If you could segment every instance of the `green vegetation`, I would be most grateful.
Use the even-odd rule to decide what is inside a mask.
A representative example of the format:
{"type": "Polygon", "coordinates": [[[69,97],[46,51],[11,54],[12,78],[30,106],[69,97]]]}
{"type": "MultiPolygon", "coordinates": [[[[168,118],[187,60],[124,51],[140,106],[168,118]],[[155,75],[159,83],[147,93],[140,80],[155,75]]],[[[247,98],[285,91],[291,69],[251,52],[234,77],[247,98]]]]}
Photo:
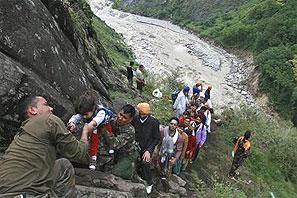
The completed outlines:
{"type": "MultiPolygon", "coordinates": [[[[111,98],[114,99],[119,98],[123,99],[127,102],[135,105],[139,102],[147,102],[151,105],[151,109],[153,116],[159,120],[161,124],[166,124],[171,117],[175,115],[172,109],[171,92],[177,88],[181,88],[182,84],[176,81],[176,74],[168,78],[163,79],[159,76],[148,73],[146,73],[145,76],[146,85],[144,87],[142,98],[135,98],[135,94],[132,92],[125,92],[118,90],[111,90],[111,98]],[[156,98],[152,95],[153,90],[157,89],[158,87],[164,96],[160,99],[156,98]]],[[[136,87],[135,78],[134,80],[134,87],[136,87]]]]}
{"type": "MultiPolygon", "coordinates": [[[[177,84],[179,83],[174,80],[171,79],[173,78],[167,78],[162,80],[158,80],[158,76],[147,73],[145,75],[146,84],[143,91],[142,98],[135,99],[135,94],[134,96],[132,92],[128,93],[126,93],[119,91],[112,91],[111,93],[112,99],[116,98],[120,98],[125,99],[128,103],[135,104],[135,105],[139,102],[148,102],[151,106],[151,110],[154,117],[155,117],[163,124],[167,123],[168,119],[170,119],[173,115],[172,106],[172,102],[169,97],[171,92],[169,84],[175,83],[177,84]],[[164,96],[160,99],[153,97],[152,92],[156,89],[159,88],[163,95],[164,96]]],[[[135,78],[134,80],[134,87],[136,87],[135,78]]]]}
{"type": "Polygon", "coordinates": [[[208,19],[210,17],[217,16],[223,14],[232,9],[235,9],[239,6],[248,1],[246,0],[228,0],[220,1],[198,0],[186,0],[188,1],[180,0],[172,0],[168,1],[154,0],[142,0],[132,1],[114,0],[113,8],[119,8],[131,12],[147,16],[162,18],[170,19],[175,22],[179,23],[188,20],[199,20],[199,21],[208,19]]]}
{"type": "MultiPolygon", "coordinates": [[[[297,141],[297,130],[290,121],[276,120],[263,112],[255,108],[244,106],[238,108],[224,110],[220,117],[223,119],[223,125],[217,128],[215,132],[210,134],[205,148],[200,152],[197,162],[189,166],[187,172],[193,172],[193,182],[197,188],[197,193],[203,197],[269,197],[271,192],[277,197],[297,197],[297,150],[294,148],[297,141]],[[251,154],[240,168],[241,175],[239,181],[235,182],[226,177],[232,162],[231,154],[233,137],[242,135],[248,129],[253,131],[252,140],[251,154]],[[251,179],[250,185],[245,183],[251,179]]],[[[156,80],[150,77],[145,91],[144,96],[151,105],[154,116],[164,124],[168,123],[168,119],[173,116],[172,105],[169,97],[171,90],[167,88],[173,83],[170,79],[165,80],[162,82],[153,84],[156,80]],[[151,91],[158,86],[164,94],[162,99],[152,98],[151,91]]],[[[132,102],[136,99],[126,93],[121,93],[117,92],[112,94],[118,97],[124,98],[132,102]]]]}
{"type": "Polygon", "coordinates": [[[297,130],[291,123],[274,119],[268,116],[264,113],[258,110],[242,106],[243,107],[233,110],[227,110],[223,113],[224,121],[224,125],[219,129],[221,138],[220,139],[231,146],[232,138],[236,136],[241,135],[248,129],[252,130],[254,132],[252,138],[252,154],[246,161],[245,165],[244,177],[251,179],[253,183],[249,188],[248,185],[239,187],[242,184],[237,184],[239,188],[246,192],[247,195],[252,195],[252,197],[261,196],[259,197],[268,196],[268,192],[273,192],[278,197],[297,197],[297,190],[296,192],[297,181],[296,174],[297,176],[297,151],[294,146],[297,141],[297,130]]]}
{"type": "Polygon", "coordinates": [[[98,38],[102,44],[105,50],[107,55],[111,61],[114,67],[119,69],[122,68],[127,65],[128,62],[134,60],[133,53],[130,48],[128,48],[126,44],[123,41],[123,37],[108,26],[101,20],[97,17],[94,16],[93,19],[92,25],[96,33],[98,38]]]}
{"type": "MultiPolygon", "coordinates": [[[[210,149],[206,149],[199,154],[198,162],[190,166],[190,171],[197,172],[198,177],[193,181],[202,197],[269,197],[270,192],[274,193],[276,197],[297,197],[297,151],[295,147],[297,140],[297,130],[290,122],[275,120],[258,110],[243,106],[237,109],[225,110],[222,115],[224,122],[223,126],[217,129],[217,134],[210,134],[207,145],[210,149]],[[226,177],[232,162],[230,155],[233,137],[243,134],[248,129],[253,131],[251,155],[240,169],[242,181],[236,182],[231,181],[226,177]],[[210,184],[201,181],[204,173],[208,173],[206,180],[211,180],[210,184]],[[244,184],[248,180],[252,180],[251,184],[244,184]]],[[[260,84],[261,88],[269,93],[271,101],[284,116],[284,117],[297,120],[297,90],[296,86],[297,74],[297,49],[296,40],[297,36],[296,15],[297,2],[290,0],[286,1],[278,0],[252,0],[242,6],[243,0],[236,10],[231,6],[226,6],[220,10],[221,14],[211,15],[205,18],[193,17],[194,9],[192,9],[191,15],[186,15],[186,10],[192,1],[168,1],[164,4],[159,3],[159,9],[152,6],[138,6],[135,12],[143,12],[147,15],[163,18],[169,18],[203,36],[209,37],[226,47],[246,49],[254,52],[257,64],[262,73],[260,84]],[[221,10],[229,10],[228,13],[221,10]]],[[[180,85],[173,80],[161,81],[148,75],[144,95],[151,104],[153,113],[162,123],[166,123],[173,113],[171,109],[170,92],[180,85]],[[152,91],[158,87],[164,94],[163,99],[156,99],[151,96],[152,91]],[[171,82],[177,83],[173,86],[171,82]]],[[[92,24],[98,37],[102,42],[111,58],[116,65],[121,65],[126,61],[125,57],[133,59],[116,47],[119,43],[109,31],[103,22],[98,19],[93,19],[92,24]]],[[[111,94],[113,98],[118,97],[124,98],[133,103],[134,96],[114,90],[111,94]]],[[[136,7],[124,6],[122,0],[117,0],[114,6],[129,10],[136,7]]],[[[147,1],[147,4],[155,5],[158,1],[147,1]]],[[[220,9],[216,7],[213,11],[220,9]]]]}
{"type": "Polygon", "coordinates": [[[123,3],[123,1],[121,0],[114,0],[113,3],[112,7],[115,9],[117,9],[121,7],[123,3]]]}
{"type": "Polygon", "coordinates": [[[191,181],[196,187],[196,191],[199,196],[199,197],[206,198],[212,197],[217,198],[230,198],[228,197],[237,198],[245,198],[247,197],[243,191],[241,191],[230,184],[223,181],[219,181],[219,178],[213,178],[212,181],[212,185],[208,185],[198,177],[197,172],[192,169],[187,171],[191,172],[190,173],[191,177],[191,181]]]}
{"type": "Polygon", "coordinates": [[[207,197],[225,198],[228,197],[245,198],[249,197],[245,195],[245,193],[235,188],[229,184],[227,184],[218,182],[214,184],[213,190],[207,197]]]}
{"type": "Polygon", "coordinates": [[[152,111],[155,117],[163,124],[167,123],[170,118],[175,115],[174,114],[172,109],[171,92],[178,88],[182,88],[182,84],[180,82],[176,81],[177,73],[165,79],[155,74],[147,74],[146,78],[146,85],[144,88],[144,93],[146,97],[150,98],[150,103],[152,106],[152,111]],[[152,96],[152,91],[156,89],[159,88],[163,95],[162,99],[157,99],[152,96]]]}
{"type": "Polygon", "coordinates": [[[195,32],[204,37],[212,38],[220,44],[228,48],[237,48],[252,51],[255,57],[255,61],[261,72],[260,86],[261,90],[269,94],[270,101],[285,119],[291,119],[297,126],[297,91],[296,68],[297,40],[297,1],[293,0],[270,0],[232,1],[226,0],[218,2],[200,0],[198,1],[182,1],[178,0],[168,1],[153,0],[149,1],[140,1],[127,5],[119,0],[117,6],[129,11],[155,17],[170,19],[179,24],[195,32]],[[201,12],[205,14],[201,16],[201,12]]]}
{"type": "Polygon", "coordinates": [[[222,113],[223,125],[215,130],[217,132],[209,134],[206,146],[199,154],[198,160],[189,167],[191,171],[196,172],[200,179],[207,183],[207,187],[196,184],[197,188],[205,193],[207,197],[270,197],[270,191],[277,197],[297,197],[297,182],[296,178],[297,172],[297,151],[294,146],[297,141],[297,130],[292,123],[286,121],[276,120],[263,112],[254,108],[245,106],[242,106],[233,110],[227,109],[222,113]],[[239,169],[240,174],[239,181],[230,180],[227,176],[232,162],[231,153],[233,145],[232,141],[234,137],[241,136],[248,129],[253,131],[251,142],[251,154],[239,169]],[[250,184],[246,183],[251,180],[250,184]]]}
{"type": "MultiPolygon", "coordinates": [[[[297,12],[296,14],[297,5],[297,1],[278,1],[272,0],[260,1],[254,0],[247,4],[237,11],[230,12],[220,17],[214,18],[202,23],[196,23],[196,30],[200,32],[202,36],[208,36],[216,40],[223,45],[229,47],[241,48],[250,50],[254,52],[256,63],[261,71],[260,88],[270,94],[270,100],[275,106],[278,111],[287,119],[292,119],[295,124],[297,124],[296,116],[297,110],[297,82],[294,73],[294,57],[297,53],[297,12]]],[[[194,27],[193,23],[188,27],[194,27]]]]}
{"type": "MultiPolygon", "coordinates": [[[[202,197],[269,197],[270,192],[274,193],[276,197],[297,197],[297,151],[295,147],[297,140],[297,129],[293,127],[291,123],[272,119],[258,110],[242,106],[241,108],[232,110],[225,110],[222,116],[224,120],[223,126],[218,128],[216,134],[210,134],[207,144],[208,149],[203,150],[199,155],[198,162],[190,166],[190,171],[197,173],[192,175],[200,175],[192,181],[197,186],[197,190],[202,197]],[[229,155],[232,148],[232,138],[244,133],[248,129],[255,131],[252,138],[251,155],[240,169],[242,181],[251,180],[251,184],[230,181],[227,176],[232,160],[229,155]],[[200,179],[211,181],[207,184],[200,179]]],[[[297,3],[291,0],[287,1],[263,0],[265,1],[253,0],[243,5],[244,1],[240,1],[242,6],[235,9],[230,5],[225,4],[222,9],[216,8],[211,11],[220,10],[214,15],[210,14],[206,17],[200,18],[194,15],[197,10],[193,5],[190,13],[186,11],[194,1],[167,1],[158,5],[163,9],[156,9],[153,5],[161,1],[154,0],[145,2],[152,6],[142,7],[138,6],[136,12],[144,10],[146,15],[168,18],[204,36],[209,37],[226,47],[246,49],[254,52],[257,64],[262,73],[260,84],[261,88],[269,93],[271,101],[284,116],[284,117],[297,120],[297,90],[296,86],[297,74],[297,49],[296,44],[297,32],[296,13],[297,3]]],[[[159,119],[161,123],[166,123],[173,114],[171,107],[170,92],[181,85],[173,79],[159,80],[148,73],[144,94],[145,100],[150,102],[154,116],[159,119]],[[155,88],[159,88],[164,95],[162,99],[155,99],[151,94],[155,88]]],[[[121,41],[122,37],[110,29],[100,19],[93,17],[91,24],[114,66],[122,66],[129,60],[133,60],[130,52],[121,41]]],[[[111,98],[123,98],[132,104],[136,102],[133,94],[116,91],[111,91],[111,98]]],[[[126,9],[133,9],[133,7],[123,6],[122,0],[117,0],[114,6],[126,9]]],[[[83,17],[77,16],[80,21],[83,17]]]]}
{"type": "Polygon", "coordinates": [[[119,71],[131,60],[134,60],[133,53],[123,41],[123,37],[117,33],[104,22],[93,14],[88,3],[84,0],[80,0],[78,1],[68,1],[73,4],[73,9],[70,9],[70,13],[73,23],[75,30],[79,35],[85,41],[85,45],[89,45],[87,41],[91,37],[96,41],[95,46],[99,55],[103,53],[107,60],[113,67],[119,71]]]}
{"type": "MultiPolygon", "coordinates": [[[[217,133],[210,135],[207,143],[208,149],[203,150],[199,155],[198,162],[190,166],[192,172],[196,172],[199,177],[194,178],[197,189],[202,197],[269,197],[272,191],[276,197],[297,197],[297,151],[295,147],[297,140],[297,129],[289,122],[275,120],[258,110],[242,106],[241,108],[230,110],[225,110],[222,115],[224,124],[217,129],[217,133]],[[240,169],[242,181],[252,180],[251,184],[246,184],[242,182],[233,182],[226,178],[231,164],[230,152],[232,147],[232,138],[244,133],[248,129],[253,131],[251,155],[240,169]],[[201,179],[204,173],[208,173],[207,178],[212,181],[206,185],[201,179]]],[[[286,1],[278,0],[253,0],[240,7],[232,10],[233,6],[227,5],[221,9],[217,8],[212,10],[222,14],[209,15],[203,19],[193,15],[197,11],[193,5],[190,12],[186,11],[194,1],[176,1],[159,2],[160,10],[152,7],[137,7],[139,12],[146,9],[145,13],[163,18],[169,18],[182,25],[200,34],[214,39],[225,47],[246,49],[253,51],[262,74],[260,83],[261,89],[270,93],[271,100],[278,110],[286,117],[297,121],[297,90],[296,86],[297,74],[297,49],[296,40],[297,36],[296,15],[297,2],[290,0],[286,1]]],[[[84,34],[83,30],[91,25],[94,29],[109,58],[115,67],[122,66],[129,60],[133,60],[131,52],[122,41],[122,37],[109,28],[106,24],[96,17],[86,17],[88,12],[86,5],[82,3],[85,9],[72,15],[79,33],[84,34]]],[[[166,123],[173,114],[170,98],[171,91],[181,85],[173,79],[159,80],[148,73],[147,84],[144,90],[145,100],[150,101],[154,115],[162,123],[166,123]],[[163,93],[163,99],[155,99],[151,94],[155,88],[159,88],[163,93]]],[[[136,100],[132,94],[118,91],[111,91],[111,98],[120,97],[133,104],[136,100]]],[[[114,6],[119,7],[123,6],[122,0],[117,0],[114,6]]],[[[161,1],[154,0],[146,2],[152,5],[161,1]]],[[[133,9],[127,6],[123,9],[133,9]]],[[[246,1],[238,1],[242,4],[246,1]]]]}
{"type": "Polygon", "coordinates": [[[88,3],[84,0],[78,0],[80,1],[73,0],[69,0],[69,4],[70,3],[73,5],[74,9],[71,9],[70,12],[71,18],[73,22],[74,27],[76,32],[78,32],[80,36],[82,36],[83,39],[85,35],[85,30],[86,30],[91,26],[92,18],[93,14],[90,8],[88,3]]]}
{"type": "Polygon", "coordinates": [[[129,93],[120,91],[118,90],[113,90],[110,92],[111,98],[112,99],[121,98],[125,100],[131,100],[132,98],[132,97],[129,93]]]}

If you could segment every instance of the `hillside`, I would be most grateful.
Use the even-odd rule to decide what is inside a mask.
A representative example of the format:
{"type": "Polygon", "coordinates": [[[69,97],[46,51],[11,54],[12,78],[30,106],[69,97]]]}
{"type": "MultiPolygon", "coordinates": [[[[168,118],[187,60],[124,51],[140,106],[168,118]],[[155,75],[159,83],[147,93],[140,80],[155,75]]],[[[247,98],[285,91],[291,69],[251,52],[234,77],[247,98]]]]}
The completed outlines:
{"type": "MultiPolygon", "coordinates": [[[[191,171],[196,173],[198,182],[194,182],[201,197],[270,197],[272,192],[275,197],[296,197],[297,182],[295,177],[297,168],[294,146],[297,142],[296,129],[289,120],[292,120],[296,126],[297,105],[296,90],[297,85],[296,80],[296,41],[297,36],[296,25],[296,1],[262,1],[254,0],[244,2],[235,9],[228,7],[229,11],[210,14],[205,18],[180,15],[180,10],[186,9],[184,5],[192,1],[176,1],[116,1],[115,6],[129,12],[171,20],[191,30],[201,36],[215,40],[217,44],[223,46],[227,49],[237,49],[252,52],[261,74],[260,79],[260,84],[261,91],[267,94],[272,105],[287,121],[276,119],[254,108],[241,107],[226,111],[221,115],[224,121],[223,125],[217,129],[216,133],[210,134],[205,151],[201,155],[197,163],[191,165],[191,171]],[[230,152],[232,145],[232,137],[242,134],[248,128],[255,132],[252,138],[252,154],[247,160],[241,172],[241,181],[235,182],[227,178],[226,174],[231,164],[230,152]],[[247,185],[244,181],[252,181],[247,185]],[[180,19],[173,16],[181,16],[180,19]]],[[[191,13],[190,9],[182,13],[191,13]]],[[[216,1],[207,1],[211,4],[216,1]]],[[[201,10],[197,9],[197,15],[201,10]]],[[[197,6],[192,3],[192,7],[197,6]]]]}
{"type": "Polygon", "coordinates": [[[261,90],[268,94],[270,102],[279,113],[286,119],[292,120],[297,125],[297,101],[296,60],[297,27],[296,29],[297,17],[296,11],[297,7],[297,2],[293,0],[284,1],[282,0],[268,0],[262,1],[258,0],[244,1],[200,1],[179,1],[175,0],[171,1],[124,1],[116,0],[115,6],[127,11],[162,18],[169,19],[195,32],[201,36],[213,39],[219,44],[227,48],[246,50],[253,52],[256,63],[261,74],[259,83],[261,90]]]}
{"type": "Polygon", "coordinates": [[[180,0],[167,1],[155,0],[151,0],[147,1],[143,0],[116,0],[115,7],[121,7],[122,9],[132,11],[133,13],[140,14],[148,16],[157,17],[166,19],[170,19],[177,22],[180,22],[186,19],[193,20],[197,20],[201,21],[206,20],[211,17],[218,16],[225,13],[230,10],[235,9],[246,2],[248,0],[223,0],[225,1],[215,0],[210,1],[204,0],[190,0],[186,1],[180,0]]]}
{"type": "MultiPolygon", "coordinates": [[[[90,87],[99,92],[102,102],[108,106],[116,106],[119,99],[133,104],[144,99],[126,87],[123,65],[134,58],[130,49],[124,44],[122,36],[116,33],[101,20],[92,14],[89,6],[85,0],[52,0],[10,1],[0,0],[0,105],[0,151],[5,148],[12,139],[19,121],[15,113],[19,99],[25,95],[33,94],[44,95],[55,109],[54,113],[66,120],[74,111],[73,103],[77,96],[90,87]]],[[[297,130],[291,122],[275,119],[252,107],[242,106],[238,108],[224,110],[222,114],[215,113],[214,117],[222,118],[222,126],[215,128],[208,138],[206,145],[201,152],[196,163],[191,164],[188,170],[181,175],[187,182],[186,189],[189,197],[240,197],[270,197],[271,192],[277,197],[297,197],[297,161],[296,154],[297,130]],[[230,152],[232,145],[232,138],[241,134],[248,129],[253,131],[251,155],[241,169],[241,180],[236,182],[226,177],[231,164],[230,152]],[[250,184],[245,184],[250,179],[250,184]]],[[[208,1],[204,0],[190,1],[165,0],[137,1],[130,0],[124,1],[116,0],[118,6],[139,13],[149,13],[153,16],[170,19],[206,37],[214,39],[220,44],[230,48],[239,48],[253,51],[262,74],[261,89],[271,94],[271,100],[287,118],[296,120],[296,81],[293,75],[297,76],[296,36],[295,3],[291,1],[261,1],[257,0],[247,1],[208,1]],[[274,19],[279,23],[290,24],[281,28],[285,33],[278,36],[279,26],[273,23],[274,19]],[[255,41],[262,41],[258,44],[261,48],[256,48],[255,41]],[[250,40],[241,41],[247,36],[250,40]],[[259,14],[255,16],[252,11],[259,14]]],[[[79,197],[145,197],[143,184],[136,184],[99,171],[91,174],[88,170],[77,169],[77,183],[85,186],[77,186],[80,191],[79,197]],[[107,192],[106,187],[114,190],[107,192]]],[[[169,99],[171,88],[181,86],[176,81],[176,76],[162,80],[161,85],[155,83],[155,79],[148,76],[147,84],[144,91],[145,100],[149,100],[155,117],[165,124],[172,115],[172,104],[169,99]],[[157,87],[162,87],[163,99],[152,98],[151,93],[157,87]]],[[[171,193],[157,192],[149,197],[183,197],[180,186],[174,183],[171,193]]]]}

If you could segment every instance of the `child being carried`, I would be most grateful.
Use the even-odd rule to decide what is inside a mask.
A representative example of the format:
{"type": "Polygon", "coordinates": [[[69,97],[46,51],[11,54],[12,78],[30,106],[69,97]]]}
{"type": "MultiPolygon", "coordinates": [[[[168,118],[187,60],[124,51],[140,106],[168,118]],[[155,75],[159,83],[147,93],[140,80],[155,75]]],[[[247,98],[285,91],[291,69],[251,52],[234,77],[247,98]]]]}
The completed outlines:
{"type": "MultiPolygon", "coordinates": [[[[97,160],[98,146],[100,139],[100,128],[105,127],[107,131],[112,132],[112,128],[109,122],[112,117],[112,111],[102,106],[97,104],[98,99],[97,98],[94,91],[90,90],[91,91],[86,91],[83,95],[79,97],[76,105],[75,106],[75,110],[77,114],[73,115],[68,121],[67,128],[73,133],[76,129],[78,124],[82,121],[84,124],[83,130],[87,130],[91,133],[90,144],[90,153],[91,159],[89,167],[92,171],[96,169],[97,160]]],[[[113,154],[113,150],[109,150],[109,154],[113,154]]]]}

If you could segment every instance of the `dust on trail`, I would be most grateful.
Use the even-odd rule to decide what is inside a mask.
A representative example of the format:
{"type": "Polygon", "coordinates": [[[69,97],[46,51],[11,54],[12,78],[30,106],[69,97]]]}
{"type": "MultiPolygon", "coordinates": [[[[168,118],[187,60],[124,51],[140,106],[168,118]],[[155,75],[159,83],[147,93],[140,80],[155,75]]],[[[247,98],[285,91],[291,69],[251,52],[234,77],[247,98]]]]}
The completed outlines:
{"type": "Polygon", "coordinates": [[[209,44],[193,34],[168,21],[160,20],[127,13],[117,10],[111,9],[111,2],[107,0],[90,0],[90,6],[95,15],[102,19],[103,21],[117,32],[123,35],[125,41],[131,48],[135,54],[137,62],[144,65],[148,71],[158,75],[163,78],[167,77],[177,71],[179,72],[178,79],[191,87],[198,78],[204,81],[204,90],[210,83],[213,87],[211,98],[213,105],[216,108],[228,105],[237,105],[241,102],[253,103],[253,99],[247,91],[245,86],[240,83],[246,76],[246,71],[243,66],[244,63],[234,55],[228,53],[224,50],[209,44]]]}

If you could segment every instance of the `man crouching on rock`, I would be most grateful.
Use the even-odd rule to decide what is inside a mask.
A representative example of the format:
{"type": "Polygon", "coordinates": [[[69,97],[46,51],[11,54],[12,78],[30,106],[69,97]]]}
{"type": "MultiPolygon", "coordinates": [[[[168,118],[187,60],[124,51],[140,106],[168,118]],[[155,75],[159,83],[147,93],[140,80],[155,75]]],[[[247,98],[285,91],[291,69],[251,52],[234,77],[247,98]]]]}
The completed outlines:
{"type": "Polygon", "coordinates": [[[81,162],[87,159],[88,147],[88,141],[87,132],[83,130],[80,142],[67,130],[61,119],[52,114],[53,108],[49,106],[45,98],[38,96],[30,96],[25,98],[20,102],[19,113],[22,123],[20,128],[13,141],[5,152],[4,160],[0,162],[0,197],[76,197],[75,189],[74,170],[70,162],[64,158],[56,159],[57,155],[81,162]]]}

